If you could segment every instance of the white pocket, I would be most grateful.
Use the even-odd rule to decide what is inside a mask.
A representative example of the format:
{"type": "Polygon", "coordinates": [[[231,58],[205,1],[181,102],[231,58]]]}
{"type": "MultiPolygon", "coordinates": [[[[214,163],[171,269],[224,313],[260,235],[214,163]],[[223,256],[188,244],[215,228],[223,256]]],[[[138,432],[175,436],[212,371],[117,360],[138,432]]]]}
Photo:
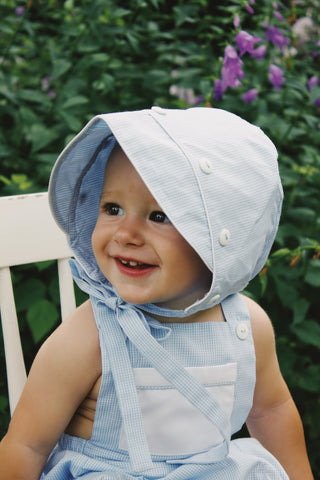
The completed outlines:
{"type": "MultiPolygon", "coordinates": [[[[153,368],[134,368],[134,376],[140,405],[142,413],[144,427],[151,455],[172,456],[185,456],[200,452],[206,451],[222,442],[223,437],[214,425],[158,372],[153,368]]],[[[230,363],[224,365],[200,367],[186,367],[187,371],[201,383],[225,411],[230,420],[234,401],[234,386],[237,374],[237,363],[230,363]]],[[[123,426],[120,433],[119,445],[121,449],[127,450],[127,444],[123,426]]]]}

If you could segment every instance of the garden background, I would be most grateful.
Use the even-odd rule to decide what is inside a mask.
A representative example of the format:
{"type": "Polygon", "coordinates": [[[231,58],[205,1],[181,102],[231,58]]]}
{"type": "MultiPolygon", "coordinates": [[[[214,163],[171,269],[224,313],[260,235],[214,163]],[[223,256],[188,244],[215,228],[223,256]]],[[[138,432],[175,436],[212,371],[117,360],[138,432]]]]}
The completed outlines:
{"type": "MultiPolygon", "coordinates": [[[[281,369],[303,418],[309,454],[314,472],[320,471],[319,447],[320,427],[319,403],[320,383],[319,347],[320,343],[320,118],[320,91],[318,75],[320,68],[320,11],[318,1],[293,1],[241,0],[214,2],[207,0],[65,0],[34,0],[24,1],[2,0],[0,8],[0,196],[46,191],[51,167],[62,148],[95,114],[160,106],[183,108],[196,105],[227,109],[260,126],[273,140],[279,152],[279,161],[285,196],[281,225],[270,258],[261,273],[249,286],[246,293],[262,304],[272,318],[277,337],[277,346],[281,369]]],[[[50,262],[12,269],[22,334],[28,369],[39,346],[59,321],[56,266],[50,262]]],[[[3,347],[0,339],[0,438],[5,433],[9,420],[3,347]]],[[[78,303],[84,296],[77,290],[78,303]]]]}

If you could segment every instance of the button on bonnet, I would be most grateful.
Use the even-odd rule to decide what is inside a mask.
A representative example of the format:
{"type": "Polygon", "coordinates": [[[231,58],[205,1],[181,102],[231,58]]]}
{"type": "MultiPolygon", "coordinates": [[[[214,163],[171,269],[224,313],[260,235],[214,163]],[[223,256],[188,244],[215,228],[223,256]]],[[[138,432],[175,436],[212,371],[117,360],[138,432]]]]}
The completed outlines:
{"type": "Polygon", "coordinates": [[[204,157],[202,157],[201,159],[200,157],[199,164],[201,169],[204,173],[208,174],[212,173],[213,170],[213,166],[211,162],[208,158],[204,157]]]}
{"type": "Polygon", "coordinates": [[[206,301],[208,302],[205,302],[208,304],[206,305],[210,305],[212,304],[220,299],[220,295],[218,294],[216,295],[210,299],[206,301]]]}
{"type": "Polygon", "coordinates": [[[229,242],[231,238],[231,235],[229,230],[228,229],[224,229],[220,232],[219,241],[222,246],[226,246],[229,242]]]}
{"type": "Polygon", "coordinates": [[[152,106],[151,110],[156,113],[162,115],[166,115],[166,111],[160,107],[158,106],[152,106]]]}

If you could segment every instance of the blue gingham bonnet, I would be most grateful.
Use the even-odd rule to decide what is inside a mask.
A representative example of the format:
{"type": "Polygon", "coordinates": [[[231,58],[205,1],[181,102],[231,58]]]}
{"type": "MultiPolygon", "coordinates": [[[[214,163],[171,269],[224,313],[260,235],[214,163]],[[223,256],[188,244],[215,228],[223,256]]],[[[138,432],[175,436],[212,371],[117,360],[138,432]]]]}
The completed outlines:
{"type": "Polygon", "coordinates": [[[243,290],[251,279],[263,268],[277,232],[283,196],[277,161],[277,152],[272,142],[260,129],[235,115],[220,109],[197,107],[179,111],[154,107],[147,110],[104,114],[94,117],[61,153],[52,172],[49,188],[49,200],[53,214],[57,222],[67,235],[75,257],[71,264],[74,279],[83,290],[89,293],[99,332],[107,331],[103,338],[105,342],[120,409],[132,467],[137,473],[153,468],[143,423],[126,341],[130,340],[151,365],[155,368],[218,428],[224,441],[206,453],[205,462],[218,461],[226,456],[229,450],[231,427],[227,414],[201,384],[161,346],[159,330],[163,329],[163,339],[170,329],[165,323],[161,325],[143,312],[155,313],[164,317],[184,317],[217,304],[230,295],[243,290]],[[159,205],[179,232],[198,254],[212,274],[212,283],[206,294],[184,310],[170,310],[153,304],[135,305],[124,302],[98,268],[92,249],[91,238],[97,219],[106,163],[117,141],[159,205]],[[157,340],[153,332],[158,329],[157,340]]]}
{"type": "Polygon", "coordinates": [[[231,294],[243,290],[251,279],[263,268],[274,240],[278,226],[283,195],[278,169],[276,149],[271,141],[260,129],[237,116],[221,109],[196,107],[184,110],[164,109],[156,106],[148,110],[104,114],[94,117],[63,151],[57,161],[50,178],[49,199],[55,219],[68,236],[73,253],[91,279],[106,282],[95,260],[91,245],[91,237],[96,221],[105,168],[109,155],[117,141],[160,206],[181,234],[199,255],[212,274],[212,286],[205,296],[187,309],[188,313],[213,306],[231,294]]]}

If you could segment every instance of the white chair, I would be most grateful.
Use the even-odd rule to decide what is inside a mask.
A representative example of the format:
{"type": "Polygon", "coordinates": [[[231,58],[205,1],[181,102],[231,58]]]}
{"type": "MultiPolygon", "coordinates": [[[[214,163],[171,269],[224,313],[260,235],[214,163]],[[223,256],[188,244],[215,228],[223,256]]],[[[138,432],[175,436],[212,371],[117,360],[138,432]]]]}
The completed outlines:
{"type": "Polygon", "coordinates": [[[61,311],[62,320],[75,309],[75,301],[72,277],[68,261],[72,253],[67,243],[66,237],[56,224],[49,209],[47,193],[41,193],[6,197],[0,197],[0,301],[1,319],[5,351],[10,409],[12,415],[26,381],[26,373],[19,331],[10,271],[10,267],[25,264],[56,259],[58,264],[58,269],[61,311]]]}

